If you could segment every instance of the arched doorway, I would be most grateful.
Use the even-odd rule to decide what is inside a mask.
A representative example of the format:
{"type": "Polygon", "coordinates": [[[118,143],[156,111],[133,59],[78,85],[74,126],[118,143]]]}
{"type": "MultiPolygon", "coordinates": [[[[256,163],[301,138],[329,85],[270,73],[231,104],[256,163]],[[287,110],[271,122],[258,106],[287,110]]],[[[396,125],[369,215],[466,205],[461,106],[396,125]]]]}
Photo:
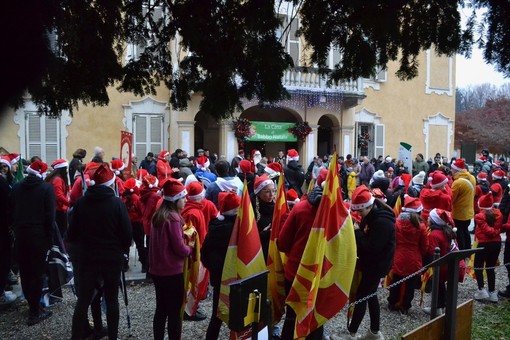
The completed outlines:
{"type": "Polygon", "coordinates": [[[185,150],[191,155],[196,155],[196,150],[200,148],[209,150],[211,154],[215,153],[219,153],[219,126],[215,120],[211,116],[206,114],[202,111],[200,111],[195,115],[194,138],[194,144],[195,150],[185,150]]]}
{"type": "MultiPolygon", "coordinates": [[[[290,123],[301,122],[303,121],[300,115],[296,112],[288,108],[276,107],[263,107],[258,105],[246,109],[240,116],[241,118],[245,118],[251,121],[272,122],[285,122],[290,123]]],[[[300,142],[268,142],[262,141],[252,142],[248,141],[244,143],[245,155],[251,155],[251,150],[255,149],[260,150],[262,155],[269,158],[277,156],[279,150],[283,150],[284,152],[289,149],[294,149],[298,150],[302,143],[300,142]]]]}
{"type": "Polygon", "coordinates": [[[317,151],[317,155],[321,157],[325,155],[331,155],[333,152],[333,144],[334,146],[333,137],[333,129],[334,124],[330,117],[324,115],[319,119],[318,123],[319,127],[318,128],[317,151]]]}

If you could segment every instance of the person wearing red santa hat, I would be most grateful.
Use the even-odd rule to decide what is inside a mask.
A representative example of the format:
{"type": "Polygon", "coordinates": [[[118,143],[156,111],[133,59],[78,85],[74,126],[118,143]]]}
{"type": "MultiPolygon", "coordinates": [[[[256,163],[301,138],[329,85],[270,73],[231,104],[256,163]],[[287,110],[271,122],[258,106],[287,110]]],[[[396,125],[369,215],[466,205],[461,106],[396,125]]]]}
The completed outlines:
{"type": "MultiPolygon", "coordinates": [[[[391,207],[379,199],[374,198],[365,185],[360,185],[353,193],[351,205],[351,210],[358,212],[362,219],[359,225],[355,224],[355,232],[358,256],[357,267],[361,272],[362,276],[356,295],[356,302],[376,292],[381,278],[388,274],[392,266],[395,249],[395,216],[391,207]]],[[[380,308],[377,296],[374,296],[356,305],[348,330],[350,338],[355,338],[360,324],[364,317],[368,303],[370,319],[370,328],[365,338],[376,339],[384,339],[380,329],[380,308]]]]}
{"type": "Polygon", "coordinates": [[[455,222],[455,226],[457,229],[457,239],[460,250],[471,248],[471,238],[468,228],[474,215],[474,198],[476,190],[476,179],[466,170],[465,161],[459,157],[451,165],[451,169],[454,181],[452,187],[452,216],[455,222]]]}
{"type": "Polygon", "coordinates": [[[84,192],[90,185],[90,179],[95,171],[101,163],[97,163],[92,161],[87,163],[83,171],[83,175],[76,177],[75,181],[71,189],[69,197],[70,197],[70,204],[72,207],[78,199],[83,196],[84,192]],[[85,184],[82,182],[85,181],[85,184]]]}
{"type": "Polygon", "coordinates": [[[196,169],[195,175],[204,185],[206,189],[213,183],[217,180],[217,178],[216,174],[212,173],[209,168],[210,164],[210,161],[207,157],[207,156],[197,157],[196,161],[197,171],[196,169]]]}
{"type": "Polygon", "coordinates": [[[10,197],[10,204],[12,216],[12,225],[15,236],[15,245],[17,261],[19,265],[22,289],[29,308],[28,325],[33,325],[51,316],[52,312],[42,309],[39,303],[43,286],[43,278],[46,268],[46,255],[52,244],[52,238],[54,227],[56,206],[53,186],[42,179],[48,168],[46,163],[36,160],[27,169],[28,176],[23,181],[16,183],[12,189],[10,197]]]}
{"type": "Polygon", "coordinates": [[[18,169],[19,163],[21,160],[21,155],[17,153],[11,153],[6,156],[9,158],[10,162],[10,170],[12,174],[14,174],[16,173],[18,169]]]}
{"type": "Polygon", "coordinates": [[[149,249],[149,270],[154,282],[156,294],[156,308],[153,323],[153,329],[154,339],[163,340],[165,333],[165,327],[168,322],[168,339],[180,339],[182,331],[181,309],[185,293],[183,270],[185,259],[192,254],[194,245],[191,241],[188,246],[184,240],[185,236],[183,231],[184,221],[181,214],[186,202],[187,191],[180,181],[171,178],[163,184],[163,199],[162,203],[155,213],[152,219],[150,244],[149,249]]]}
{"type": "Polygon", "coordinates": [[[246,180],[248,188],[248,193],[251,195],[253,192],[254,182],[255,176],[252,165],[249,160],[243,160],[239,162],[239,165],[237,169],[237,176],[244,184],[244,180],[246,180]]]}
{"type": "Polygon", "coordinates": [[[241,203],[241,197],[233,192],[219,192],[218,199],[219,213],[216,219],[211,220],[208,231],[201,249],[201,258],[203,265],[210,271],[210,283],[213,288],[213,300],[211,318],[207,330],[205,340],[215,340],[219,338],[219,334],[222,324],[222,320],[218,318],[217,313],[220,294],[221,278],[226,255],[231,235],[233,230],[239,207],[241,203]]]}
{"type": "Polygon", "coordinates": [[[289,184],[290,188],[293,188],[297,193],[300,198],[303,194],[302,187],[305,179],[305,175],[301,165],[298,164],[299,156],[298,152],[294,149],[290,149],[287,153],[287,164],[284,168],[285,178],[289,184]]]}
{"type": "MultiPolygon", "coordinates": [[[[456,232],[455,223],[450,212],[442,209],[433,208],[430,212],[427,222],[427,225],[430,230],[429,237],[429,246],[427,251],[426,264],[432,260],[436,247],[440,249],[440,256],[442,257],[454,249],[458,249],[456,241],[456,232]]],[[[446,303],[446,297],[447,265],[443,265],[440,269],[437,308],[437,315],[442,314],[444,308],[446,303]]],[[[431,312],[431,307],[426,307],[422,310],[429,315],[431,312]]]]}
{"type": "Polygon", "coordinates": [[[250,196],[251,201],[258,229],[265,261],[267,259],[271,227],[275,203],[275,184],[265,173],[264,175],[255,177],[254,184],[254,192],[250,196]]]}
{"type": "MultiPolygon", "coordinates": [[[[56,222],[60,234],[63,239],[66,235],[68,225],[67,212],[70,205],[69,199],[68,168],[68,162],[64,159],[56,159],[51,165],[53,170],[45,179],[45,181],[52,184],[56,198],[56,222]]],[[[60,285],[60,280],[56,280],[50,272],[48,285],[51,292],[50,297],[50,305],[53,305],[53,302],[61,301],[63,297],[60,285]]]]}
{"type": "Polygon", "coordinates": [[[494,268],[498,259],[501,248],[501,239],[500,234],[503,221],[503,216],[499,210],[494,207],[493,195],[490,192],[480,197],[478,201],[480,212],[475,217],[475,239],[478,240],[478,248],[484,248],[482,251],[475,254],[474,265],[475,268],[484,268],[487,275],[488,291],[484,287],[484,276],[483,269],[475,269],[475,274],[478,286],[478,290],[474,296],[474,300],[487,300],[491,302],[498,302],[498,292],[495,288],[495,272],[494,268]]]}
{"type": "Polygon", "coordinates": [[[290,210],[291,209],[295,206],[294,205],[300,202],[300,200],[298,197],[297,192],[293,189],[289,189],[286,194],[286,195],[287,202],[290,210]]]}
{"type": "Polygon", "coordinates": [[[146,274],[147,268],[147,251],[144,243],[145,235],[143,225],[143,206],[141,202],[139,189],[135,178],[129,178],[124,184],[124,191],[121,197],[127,208],[133,231],[133,240],[137,248],[139,260],[141,264],[141,272],[146,274]]]}
{"type": "Polygon", "coordinates": [[[122,160],[118,159],[113,159],[111,162],[111,168],[113,172],[114,172],[116,176],[115,189],[118,197],[122,197],[123,194],[125,189],[124,188],[124,183],[125,179],[124,176],[123,171],[126,167],[122,160]]]}
{"type": "Polygon", "coordinates": [[[494,201],[495,205],[500,203],[503,196],[504,189],[508,184],[508,182],[506,178],[506,173],[502,170],[500,169],[492,173],[492,184],[490,187],[490,189],[494,197],[494,201]]]}
{"type": "Polygon", "coordinates": [[[421,216],[423,221],[427,221],[430,211],[435,208],[442,209],[447,211],[451,211],[452,207],[452,195],[447,184],[449,179],[440,171],[434,171],[431,175],[426,187],[421,190],[420,195],[420,200],[423,206],[423,211],[422,209],[421,216]]]}
{"type": "MultiPolygon", "coordinates": [[[[280,230],[277,240],[278,249],[286,254],[287,261],[284,267],[285,285],[285,291],[288,296],[290,291],[304,252],[318,207],[322,198],[323,189],[320,187],[314,187],[307,195],[307,199],[295,204],[280,230]]],[[[281,339],[293,339],[296,314],[294,310],[287,304],[285,319],[282,331],[281,339]]],[[[306,338],[311,339],[322,339],[323,331],[323,327],[319,327],[306,338]]]]}
{"type": "Polygon", "coordinates": [[[170,153],[166,150],[164,150],[159,153],[156,165],[156,168],[158,181],[161,181],[163,179],[172,177],[172,173],[175,171],[180,171],[177,169],[172,169],[169,162],[170,157],[170,153]]]}
{"type": "Polygon", "coordinates": [[[478,199],[483,195],[487,194],[490,190],[487,179],[487,173],[483,172],[479,172],[476,177],[477,183],[474,200],[474,210],[475,214],[479,213],[480,211],[479,207],[478,206],[478,199]]]}
{"type": "MultiPolygon", "coordinates": [[[[75,262],[80,266],[75,270],[79,277],[78,298],[74,312],[72,326],[72,339],[82,339],[86,328],[88,308],[96,293],[97,280],[103,280],[103,291],[106,307],[108,335],[111,340],[117,338],[119,317],[119,277],[132,240],[132,229],[127,208],[120,198],[116,197],[113,188],[115,176],[107,164],[103,163],[97,167],[90,180],[90,186],[84,195],[74,205],[68,232],[68,241],[73,244],[75,251],[75,262]]],[[[94,325],[94,331],[99,332],[102,327],[102,321],[99,325],[94,325]]]]}
{"type": "MultiPolygon", "coordinates": [[[[423,208],[419,198],[415,198],[407,195],[404,200],[404,204],[395,225],[396,233],[396,246],[393,266],[391,270],[392,276],[392,284],[406,277],[422,268],[422,258],[425,256],[428,249],[428,237],[425,224],[421,221],[420,214],[423,208]]],[[[388,305],[390,310],[398,310],[403,314],[407,314],[412,305],[415,287],[420,280],[419,276],[415,276],[408,279],[404,284],[404,291],[402,291],[402,283],[391,288],[388,300],[388,305]]]]}
{"type": "MultiPolygon", "coordinates": [[[[142,220],[144,233],[146,236],[146,241],[147,254],[149,253],[151,230],[151,223],[152,217],[156,211],[158,202],[161,197],[159,194],[158,180],[155,176],[148,174],[142,178],[142,184],[140,188],[140,201],[142,205],[142,220]]],[[[147,269],[146,280],[150,282],[149,264],[147,260],[147,269]]]]}
{"type": "MultiPolygon", "coordinates": [[[[182,211],[182,215],[186,223],[191,223],[197,231],[201,246],[202,246],[208,231],[208,226],[211,219],[210,215],[213,214],[214,218],[218,215],[218,211],[212,202],[208,201],[205,197],[205,190],[202,183],[198,181],[194,181],[185,186],[188,193],[187,197],[187,201],[182,211]],[[212,207],[213,211],[209,211],[212,207]]],[[[199,300],[205,299],[207,295],[207,288],[209,280],[209,273],[203,266],[199,266],[202,273],[198,275],[203,278],[199,283],[199,300]]],[[[188,315],[188,311],[185,312],[184,317],[185,320],[194,321],[200,321],[206,318],[205,314],[198,310],[193,310],[197,306],[193,306],[191,315],[188,315]]]]}

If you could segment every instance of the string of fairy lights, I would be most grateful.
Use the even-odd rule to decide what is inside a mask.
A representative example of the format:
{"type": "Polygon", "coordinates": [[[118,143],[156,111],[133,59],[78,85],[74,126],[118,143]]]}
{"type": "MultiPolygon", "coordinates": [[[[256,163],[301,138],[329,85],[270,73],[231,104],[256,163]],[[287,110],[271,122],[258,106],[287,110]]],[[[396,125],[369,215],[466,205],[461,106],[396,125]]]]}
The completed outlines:
{"type": "Polygon", "coordinates": [[[256,98],[249,100],[244,97],[241,101],[244,108],[256,105],[260,105],[267,108],[280,108],[307,109],[318,107],[330,112],[340,112],[342,107],[343,100],[343,96],[341,92],[318,92],[298,89],[296,90],[289,90],[290,99],[283,100],[275,103],[262,103],[256,98]]]}

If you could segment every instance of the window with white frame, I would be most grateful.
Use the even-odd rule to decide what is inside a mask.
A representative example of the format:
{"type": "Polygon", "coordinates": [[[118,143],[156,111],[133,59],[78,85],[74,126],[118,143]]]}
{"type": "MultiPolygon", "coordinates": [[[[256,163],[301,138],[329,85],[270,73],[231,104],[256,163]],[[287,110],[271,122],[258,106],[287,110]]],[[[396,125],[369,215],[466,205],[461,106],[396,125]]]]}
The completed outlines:
{"type": "Polygon", "coordinates": [[[289,15],[279,14],[278,16],[282,22],[281,26],[279,28],[276,32],[277,40],[278,38],[286,49],[286,51],[291,57],[294,63],[294,67],[300,66],[300,56],[301,48],[300,39],[298,35],[299,19],[296,17],[293,18],[289,26],[289,15]]]}
{"type": "Polygon", "coordinates": [[[24,157],[25,158],[29,159],[34,156],[39,156],[46,163],[50,164],[55,160],[62,157],[61,140],[60,118],[50,117],[39,114],[35,112],[30,112],[26,114],[25,136],[26,140],[26,149],[24,157]]]}
{"type": "Polygon", "coordinates": [[[152,115],[150,114],[133,114],[133,121],[134,151],[136,155],[144,157],[149,151],[154,153],[156,156],[163,148],[163,139],[164,133],[163,129],[164,125],[164,116],[157,114],[152,115]]]}

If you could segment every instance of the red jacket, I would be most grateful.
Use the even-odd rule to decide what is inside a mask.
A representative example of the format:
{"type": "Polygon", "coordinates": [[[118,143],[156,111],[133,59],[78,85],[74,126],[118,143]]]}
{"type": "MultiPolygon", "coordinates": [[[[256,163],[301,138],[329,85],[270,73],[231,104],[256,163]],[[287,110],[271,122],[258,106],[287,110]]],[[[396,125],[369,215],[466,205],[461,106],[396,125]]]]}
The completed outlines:
{"type": "Polygon", "coordinates": [[[407,276],[422,268],[422,258],[425,256],[429,246],[428,237],[425,225],[422,222],[419,229],[415,227],[406,216],[410,216],[408,214],[402,213],[397,220],[395,225],[396,231],[396,247],[393,266],[391,271],[400,276],[407,276]]]}
{"type": "MultiPolygon", "coordinates": [[[[438,247],[440,248],[440,258],[448,253],[452,247],[452,241],[448,240],[448,239],[441,227],[436,226],[434,225],[429,235],[429,246],[427,251],[427,255],[434,256],[435,248],[438,247]]],[[[440,282],[446,282],[447,278],[447,265],[443,265],[440,269],[440,282]]]]}
{"type": "Polygon", "coordinates": [[[436,190],[427,188],[423,188],[420,193],[420,200],[423,206],[423,210],[421,214],[423,222],[427,222],[430,211],[435,208],[441,209],[452,212],[452,200],[451,189],[446,190],[447,186],[444,190],[436,190]]]}
{"type": "Polygon", "coordinates": [[[293,281],[300,263],[312,226],[317,211],[317,207],[315,207],[306,200],[303,200],[295,205],[282,227],[278,236],[277,243],[278,249],[286,254],[288,258],[284,268],[286,280],[293,281]]]}
{"type": "Polygon", "coordinates": [[[123,194],[125,190],[124,188],[124,184],[121,178],[117,177],[115,179],[116,183],[116,187],[120,198],[122,198],[123,194]]]}
{"type": "Polygon", "coordinates": [[[181,213],[185,223],[191,223],[196,229],[199,236],[200,244],[201,245],[203,244],[207,232],[208,226],[205,222],[205,219],[203,209],[204,208],[202,202],[192,201],[187,201],[181,213]]]}
{"type": "Polygon", "coordinates": [[[141,201],[143,209],[143,214],[142,219],[145,235],[150,236],[152,216],[156,210],[158,199],[159,201],[160,197],[157,193],[159,189],[156,187],[154,188],[142,188],[141,193],[141,201]]]}
{"type": "Polygon", "coordinates": [[[54,189],[56,200],[56,211],[65,212],[67,211],[70,205],[68,195],[68,188],[67,188],[63,179],[59,177],[54,177],[51,182],[52,185],[54,189]]]}
{"type": "Polygon", "coordinates": [[[158,181],[160,181],[166,178],[170,178],[173,172],[173,171],[169,163],[166,159],[158,159],[156,166],[157,172],[157,177],[158,181]]]}
{"type": "Polygon", "coordinates": [[[483,210],[475,216],[475,222],[476,226],[475,231],[475,237],[479,243],[496,242],[501,242],[501,238],[500,234],[503,221],[503,217],[501,213],[498,209],[491,209],[495,217],[495,221],[493,226],[489,225],[486,220],[486,210],[483,210]]]}
{"type": "Polygon", "coordinates": [[[134,193],[131,194],[123,195],[122,198],[128,210],[129,217],[131,222],[136,223],[142,223],[143,221],[143,206],[141,202],[140,197],[138,194],[134,193]]]}
{"type": "Polygon", "coordinates": [[[204,198],[202,202],[203,206],[203,210],[205,221],[207,228],[211,220],[212,220],[217,217],[218,213],[218,210],[215,204],[211,201],[205,198],[204,198]]]}

